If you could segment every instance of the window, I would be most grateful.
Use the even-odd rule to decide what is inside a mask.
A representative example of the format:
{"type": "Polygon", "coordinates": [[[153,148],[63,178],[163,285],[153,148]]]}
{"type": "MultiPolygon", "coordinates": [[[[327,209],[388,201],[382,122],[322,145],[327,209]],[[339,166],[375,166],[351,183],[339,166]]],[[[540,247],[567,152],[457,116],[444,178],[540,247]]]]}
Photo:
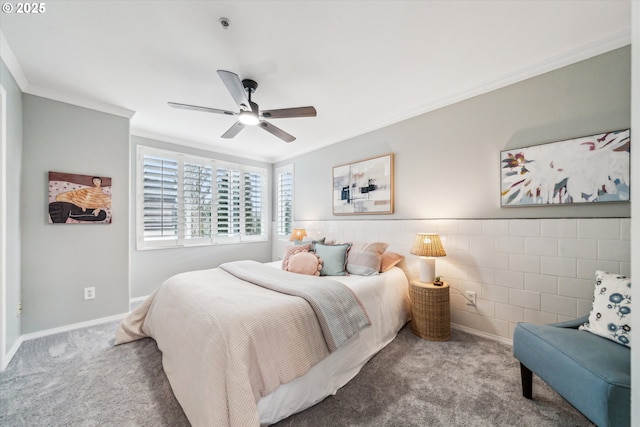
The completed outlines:
{"type": "Polygon", "coordinates": [[[187,155],[179,153],[138,146],[138,188],[137,231],[138,249],[209,244],[232,243],[267,240],[266,169],[187,155]]]}
{"type": "Polygon", "coordinates": [[[240,172],[231,168],[219,167],[216,170],[217,207],[217,234],[220,236],[231,237],[240,234],[240,193],[241,189],[240,172]]]}
{"type": "Polygon", "coordinates": [[[144,156],[143,171],[143,210],[144,226],[143,235],[145,240],[174,239],[178,236],[178,164],[176,160],[151,156],[144,156]]]}
{"type": "Polygon", "coordinates": [[[184,239],[195,239],[210,238],[212,234],[212,168],[210,165],[193,162],[185,162],[183,166],[183,181],[182,185],[184,202],[182,208],[184,216],[184,239]]]}
{"type": "Polygon", "coordinates": [[[290,235],[292,229],[293,215],[293,165],[289,165],[278,168],[276,171],[276,201],[277,205],[276,222],[277,232],[278,236],[286,236],[290,235]]]}

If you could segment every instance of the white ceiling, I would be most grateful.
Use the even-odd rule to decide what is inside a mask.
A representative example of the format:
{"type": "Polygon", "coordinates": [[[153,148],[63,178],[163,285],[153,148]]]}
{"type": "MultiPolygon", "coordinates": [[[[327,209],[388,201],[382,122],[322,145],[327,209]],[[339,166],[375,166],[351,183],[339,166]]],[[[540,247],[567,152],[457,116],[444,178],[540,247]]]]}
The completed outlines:
{"type": "Polygon", "coordinates": [[[43,14],[1,13],[2,55],[26,92],[111,111],[134,111],[131,133],[253,159],[272,162],[298,155],[630,43],[631,0],[505,1],[129,1],[46,1],[43,14]],[[271,123],[298,137],[288,145],[260,128],[246,128],[231,141],[219,138],[235,121],[234,117],[168,108],[167,100],[236,111],[235,103],[215,71],[221,68],[258,81],[259,87],[253,98],[263,110],[312,105],[319,111],[316,118],[272,119],[271,123]],[[218,21],[224,16],[232,23],[225,31],[218,21]]]}

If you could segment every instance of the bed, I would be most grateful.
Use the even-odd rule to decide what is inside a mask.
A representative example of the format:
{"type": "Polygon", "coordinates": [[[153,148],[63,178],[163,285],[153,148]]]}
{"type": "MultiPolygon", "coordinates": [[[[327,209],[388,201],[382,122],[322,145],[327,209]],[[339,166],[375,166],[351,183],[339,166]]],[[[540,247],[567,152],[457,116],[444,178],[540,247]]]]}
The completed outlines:
{"type": "Polygon", "coordinates": [[[175,395],[191,424],[195,426],[267,426],[305,409],[333,394],[355,376],[366,362],[393,339],[409,317],[408,280],[402,268],[394,267],[379,275],[365,276],[356,275],[319,277],[282,271],[280,262],[262,264],[249,261],[224,264],[217,268],[179,274],[169,279],[121,322],[116,335],[116,345],[147,337],[153,337],[162,353],[163,366],[175,395]],[[354,297],[366,317],[364,324],[360,313],[357,327],[344,335],[344,321],[334,322],[339,330],[333,342],[328,338],[327,323],[332,323],[332,313],[325,320],[304,297],[277,292],[250,282],[252,277],[274,277],[277,284],[290,281],[302,283],[305,293],[309,282],[325,283],[336,281],[354,297]],[[228,268],[246,268],[250,279],[238,277],[228,268]]]}

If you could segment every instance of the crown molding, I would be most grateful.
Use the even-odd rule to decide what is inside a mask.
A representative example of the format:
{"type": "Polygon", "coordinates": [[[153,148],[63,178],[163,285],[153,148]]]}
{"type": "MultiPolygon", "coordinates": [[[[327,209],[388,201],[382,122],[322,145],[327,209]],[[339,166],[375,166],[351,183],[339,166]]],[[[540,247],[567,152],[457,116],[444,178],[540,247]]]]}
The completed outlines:
{"type": "Polygon", "coordinates": [[[134,115],[135,111],[113,105],[95,100],[65,93],[42,87],[29,83],[20,65],[2,31],[0,29],[0,56],[6,65],[17,84],[23,93],[34,95],[86,108],[131,119],[134,115]]]}
{"type": "MultiPolygon", "coordinates": [[[[474,84],[453,92],[433,101],[389,118],[374,125],[357,130],[350,134],[342,137],[338,140],[326,141],[322,144],[314,147],[309,152],[337,143],[366,134],[408,119],[475,97],[543,74],[596,56],[631,44],[631,29],[627,28],[610,36],[581,46],[522,68],[488,80],[474,84]]],[[[275,164],[307,153],[298,153],[294,155],[285,155],[272,160],[275,164]]]]}
{"type": "Polygon", "coordinates": [[[28,84],[28,82],[12,50],[5,37],[3,32],[0,29],[0,57],[3,60],[20,89],[24,92],[24,91],[28,84]]]}
{"type": "MultiPolygon", "coordinates": [[[[478,82],[448,94],[431,102],[389,118],[372,126],[355,131],[352,135],[342,139],[344,140],[358,136],[444,107],[523,81],[596,56],[631,44],[631,29],[627,28],[609,36],[583,45],[518,69],[497,77],[478,82]]],[[[329,145],[338,141],[326,144],[329,145]]]]}
{"type": "MultiPolygon", "coordinates": [[[[471,98],[584,60],[630,44],[631,40],[631,29],[627,28],[602,39],[594,41],[541,61],[488,80],[479,82],[448,94],[429,103],[391,117],[374,125],[362,128],[335,141],[329,141],[313,148],[317,149],[361,135],[471,98]]],[[[90,99],[72,95],[33,85],[28,82],[6,39],[0,29],[0,55],[6,64],[21,90],[26,93],[124,117],[131,119],[135,111],[90,99]]],[[[132,133],[139,136],[211,151],[211,147],[204,144],[191,141],[185,141],[163,135],[154,134],[145,130],[137,129],[132,129],[132,133]]],[[[275,162],[286,160],[290,156],[284,156],[280,158],[262,158],[254,157],[253,160],[275,162]]],[[[218,152],[238,157],[238,153],[222,150],[218,152]]]]}
{"type": "Polygon", "coordinates": [[[130,119],[135,115],[135,111],[101,102],[97,100],[69,94],[47,88],[42,87],[31,84],[27,84],[27,85],[23,92],[28,94],[45,98],[73,105],[130,119]]]}
{"type": "Polygon", "coordinates": [[[236,161],[240,159],[257,161],[259,162],[272,164],[276,161],[272,158],[253,155],[249,153],[238,153],[237,151],[227,150],[219,146],[215,146],[215,147],[203,142],[188,140],[162,134],[152,132],[142,129],[131,126],[130,133],[133,136],[152,140],[163,143],[174,144],[179,146],[183,146],[201,150],[216,154],[220,154],[238,159],[232,161],[236,161]]]}

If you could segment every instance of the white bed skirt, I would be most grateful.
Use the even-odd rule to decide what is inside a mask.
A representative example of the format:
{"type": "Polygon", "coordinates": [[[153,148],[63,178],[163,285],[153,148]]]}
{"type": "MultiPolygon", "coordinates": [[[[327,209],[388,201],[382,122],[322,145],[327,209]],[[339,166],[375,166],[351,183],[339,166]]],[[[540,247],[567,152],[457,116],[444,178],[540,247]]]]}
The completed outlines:
{"type": "MultiPolygon", "coordinates": [[[[261,426],[267,426],[312,406],[327,397],[336,393],[338,389],[354,378],[367,361],[395,338],[399,330],[406,324],[410,316],[410,308],[408,292],[408,281],[404,272],[397,266],[379,276],[332,276],[331,278],[339,281],[350,287],[363,303],[371,320],[372,325],[358,333],[346,344],[314,366],[305,375],[279,387],[275,391],[259,399],[258,406],[261,426]]],[[[273,266],[279,266],[279,262],[274,262],[273,266]]]]}

